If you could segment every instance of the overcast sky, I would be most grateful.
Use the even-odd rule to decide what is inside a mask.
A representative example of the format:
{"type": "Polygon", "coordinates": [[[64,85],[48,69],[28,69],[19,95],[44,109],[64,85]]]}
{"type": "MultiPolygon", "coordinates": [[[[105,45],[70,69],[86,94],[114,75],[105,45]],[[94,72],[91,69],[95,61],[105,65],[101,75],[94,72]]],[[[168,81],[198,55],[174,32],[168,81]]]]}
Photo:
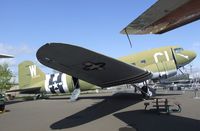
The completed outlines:
{"type": "MultiPolygon", "coordinates": [[[[194,22],[185,26],[161,35],[140,35],[130,36],[133,43],[133,48],[130,47],[126,36],[119,33],[123,28],[144,11],[153,4],[156,0],[101,0],[27,0],[0,0],[0,53],[4,53],[14,55],[14,59],[0,61],[7,61],[11,64],[11,68],[16,75],[17,73],[17,65],[24,60],[29,60],[37,62],[35,54],[38,48],[39,48],[46,43],[51,42],[59,42],[72,44],[87,48],[106,55],[117,58],[118,57],[157,47],[172,45],[180,45],[185,49],[194,50],[199,56],[200,48],[200,21],[194,22]]],[[[197,68],[200,63],[198,55],[193,63],[193,67],[197,68]]],[[[40,65],[45,72],[49,72],[50,71],[40,65]]]]}

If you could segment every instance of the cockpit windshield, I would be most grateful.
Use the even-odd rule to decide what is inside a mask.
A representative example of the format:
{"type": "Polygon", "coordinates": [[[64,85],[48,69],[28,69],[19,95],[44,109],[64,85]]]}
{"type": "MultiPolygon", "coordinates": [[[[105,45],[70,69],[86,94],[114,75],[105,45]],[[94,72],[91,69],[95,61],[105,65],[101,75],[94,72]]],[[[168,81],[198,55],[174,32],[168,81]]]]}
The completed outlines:
{"type": "Polygon", "coordinates": [[[179,53],[185,49],[181,48],[175,48],[174,51],[175,53],[179,53]]]}

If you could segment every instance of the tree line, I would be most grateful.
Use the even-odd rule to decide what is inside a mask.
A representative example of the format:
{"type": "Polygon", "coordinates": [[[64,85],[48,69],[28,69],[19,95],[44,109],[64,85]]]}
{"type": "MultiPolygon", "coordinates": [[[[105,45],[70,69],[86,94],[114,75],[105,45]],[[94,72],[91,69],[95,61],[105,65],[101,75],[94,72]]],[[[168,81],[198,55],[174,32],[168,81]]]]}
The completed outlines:
{"type": "Polygon", "coordinates": [[[12,76],[13,78],[13,73],[12,72],[9,68],[9,65],[6,63],[4,63],[0,65],[0,93],[3,91],[8,90],[12,87],[13,83],[12,81],[11,83],[12,76]]]}

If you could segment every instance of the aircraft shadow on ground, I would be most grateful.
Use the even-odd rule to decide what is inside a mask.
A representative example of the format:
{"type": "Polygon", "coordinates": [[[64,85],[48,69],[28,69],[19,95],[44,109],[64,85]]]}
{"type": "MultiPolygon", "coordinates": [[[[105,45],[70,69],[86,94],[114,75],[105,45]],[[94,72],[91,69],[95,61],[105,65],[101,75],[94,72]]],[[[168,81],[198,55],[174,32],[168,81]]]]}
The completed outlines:
{"type": "Polygon", "coordinates": [[[183,95],[180,93],[171,93],[173,94],[167,93],[165,94],[161,93],[157,93],[156,96],[174,96],[183,95]]]}
{"type": "MultiPolygon", "coordinates": [[[[97,96],[93,95],[95,96],[79,96],[78,100],[85,99],[103,99],[101,100],[106,99],[112,97],[110,96],[97,96]]],[[[61,96],[63,97],[50,97],[46,99],[48,100],[62,100],[71,99],[69,97],[65,97],[61,96]]]]}
{"type": "MultiPolygon", "coordinates": [[[[96,96],[95,94],[91,96],[82,96],[80,95],[78,99],[78,100],[85,99],[110,99],[111,97],[115,99],[116,96],[119,97],[119,94],[123,95],[121,97],[127,97],[127,96],[131,97],[135,96],[139,97],[140,100],[141,96],[138,96],[142,94],[131,93],[117,93],[117,95],[112,96],[96,96]],[[129,94],[126,96],[125,95],[125,94],[129,94]]],[[[55,96],[51,96],[53,97],[49,97],[45,99],[52,100],[63,100],[70,99],[70,97],[68,96],[57,96],[59,97],[55,96]]],[[[156,96],[172,96],[183,95],[180,93],[165,93],[167,94],[160,93],[156,93],[156,96]]]]}
{"type": "MultiPolygon", "coordinates": [[[[116,117],[127,124],[128,127],[132,127],[134,129],[140,131],[200,131],[200,121],[194,119],[176,116],[172,114],[171,115],[163,114],[158,114],[154,112],[150,111],[138,110],[134,111],[131,111],[119,113],[114,114],[115,118],[116,117]]],[[[127,131],[127,127],[122,127],[118,130],[121,131],[127,131]]],[[[128,129],[131,130],[130,128],[128,129]]]]}
{"type": "Polygon", "coordinates": [[[87,108],[79,112],[65,118],[56,122],[51,125],[50,124],[50,128],[55,130],[57,129],[61,129],[70,128],[85,124],[100,118],[113,113],[120,110],[137,103],[141,101],[142,99],[141,95],[137,94],[127,93],[122,93],[118,94],[114,94],[113,96],[107,97],[102,101],[87,108]]]}

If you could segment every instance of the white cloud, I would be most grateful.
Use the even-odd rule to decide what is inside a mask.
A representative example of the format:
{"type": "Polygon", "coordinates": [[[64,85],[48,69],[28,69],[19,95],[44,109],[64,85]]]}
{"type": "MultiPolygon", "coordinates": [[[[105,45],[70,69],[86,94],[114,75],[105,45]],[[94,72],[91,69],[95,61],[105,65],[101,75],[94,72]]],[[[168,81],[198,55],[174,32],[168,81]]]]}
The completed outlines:
{"type": "Polygon", "coordinates": [[[9,45],[4,43],[0,43],[0,54],[7,54],[11,55],[16,56],[24,54],[30,54],[34,52],[36,51],[32,48],[27,45],[29,44],[15,45],[9,45]]]}
{"type": "Polygon", "coordinates": [[[1,58],[0,60],[0,64],[7,63],[9,64],[9,67],[14,74],[15,75],[17,76],[18,72],[18,64],[24,60],[33,60],[35,58],[35,54],[37,49],[34,47],[30,47],[30,45],[26,44],[20,44],[22,45],[16,44],[18,45],[13,45],[5,43],[1,43],[0,41],[0,54],[5,54],[14,56],[14,58],[1,58]]]}
{"type": "Polygon", "coordinates": [[[193,50],[200,50],[200,42],[194,42],[191,47],[192,47],[193,50]]]}

